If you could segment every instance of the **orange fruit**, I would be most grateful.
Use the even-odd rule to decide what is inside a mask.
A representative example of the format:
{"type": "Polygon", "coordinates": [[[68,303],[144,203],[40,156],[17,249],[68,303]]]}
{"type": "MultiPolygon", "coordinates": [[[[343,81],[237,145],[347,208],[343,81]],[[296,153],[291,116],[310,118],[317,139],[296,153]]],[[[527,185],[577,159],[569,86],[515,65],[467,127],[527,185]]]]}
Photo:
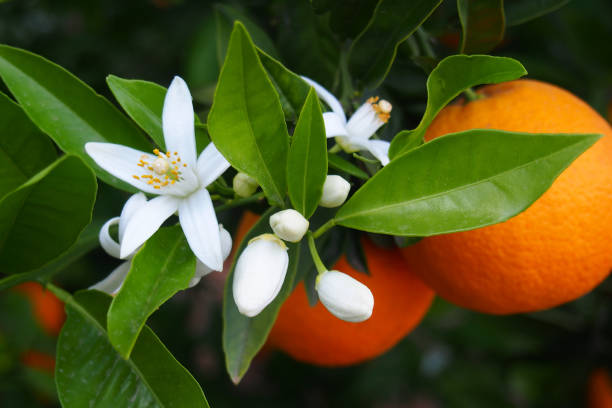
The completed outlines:
{"type": "Polygon", "coordinates": [[[590,375],[588,385],[588,408],[612,408],[612,382],[607,372],[603,369],[597,369],[590,375]]]}
{"type": "Polygon", "coordinates": [[[485,97],[479,100],[451,105],[442,110],[428,129],[425,139],[429,140],[450,133],[475,128],[485,128],[538,133],[600,133],[604,136],[567,168],[555,181],[549,190],[524,212],[506,222],[474,230],[430,237],[401,250],[407,262],[438,295],[458,305],[485,313],[506,314],[546,309],[577,298],[588,292],[607,276],[612,266],[612,130],[607,122],[584,102],[570,93],[553,85],[533,80],[519,80],[483,87],[477,92],[485,97]]]}
{"type": "Polygon", "coordinates": [[[385,249],[376,247],[367,240],[363,240],[364,248],[371,276],[358,272],[350,266],[344,256],[331,268],[348,274],[369,287],[375,298],[373,313],[369,320],[359,323],[345,322],[333,316],[320,302],[313,308],[309,305],[304,284],[300,283],[284,303],[268,338],[269,346],[282,350],[297,360],[308,363],[326,366],[350,365],[376,357],[392,347],[415,327],[421,320],[430,306],[434,294],[406,265],[397,249],[385,249]]]}
{"type": "Polygon", "coordinates": [[[33,350],[28,350],[21,355],[21,360],[23,364],[27,366],[43,372],[53,373],[55,368],[55,357],[48,354],[33,350]]]}
{"type": "Polygon", "coordinates": [[[58,335],[65,320],[64,303],[56,297],[53,293],[44,289],[40,284],[33,282],[27,282],[14,287],[15,290],[25,295],[29,300],[32,306],[33,312],[36,320],[49,335],[56,336],[58,335]]]}

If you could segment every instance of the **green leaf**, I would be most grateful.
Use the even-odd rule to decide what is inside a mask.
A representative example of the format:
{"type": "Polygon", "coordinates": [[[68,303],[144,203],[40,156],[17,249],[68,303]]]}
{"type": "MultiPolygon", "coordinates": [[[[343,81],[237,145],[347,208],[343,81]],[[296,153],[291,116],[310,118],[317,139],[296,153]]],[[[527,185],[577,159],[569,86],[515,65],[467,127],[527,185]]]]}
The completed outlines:
{"type": "Polygon", "coordinates": [[[429,16],[440,4],[442,0],[415,0],[411,1],[399,0],[380,0],[367,26],[354,41],[349,52],[348,61],[350,71],[357,80],[366,87],[375,88],[382,82],[388,73],[395,58],[399,44],[408,38],[429,16]]]}
{"type": "Polygon", "coordinates": [[[150,149],[150,144],[137,128],[109,102],[84,83],[63,68],[39,56],[20,49],[0,44],[0,76],[32,121],[55,141],[62,150],[80,157],[91,167],[95,169],[98,176],[106,182],[116,187],[129,191],[135,191],[132,187],[112,176],[97,166],[84,150],[85,142],[104,142],[121,144],[146,151],[150,149]]]}
{"type": "Polygon", "coordinates": [[[259,56],[262,63],[268,74],[269,79],[272,81],[279,96],[283,110],[287,119],[292,121],[296,119],[305,101],[309,91],[309,85],[296,74],[284,67],[280,62],[266,54],[263,50],[258,49],[259,56]]]}
{"type": "Polygon", "coordinates": [[[216,3],[214,6],[217,29],[217,46],[218,62],[221,65],[225,59],[232,25],[236,22],[240,22],[250,34],[253,42],[268,54],[278,58],[278,52],[273,42],[265,31],[260,28],[249,16],[236,7],[220,3],[216,3]]]}
{"type": "Polygon", "coordinates": [[[201,91],[216,83],[220,68],[220,64],[217,59],[217,49],[216,22],[213,15],[206,15],[199,24],[198,29],[193,38],[193,42],[187,55],[187,60],[185,64],[185,78],[192,88],[193,93],[195,88],[194,98],[198,99],[197,96],[201,91]]]}
{"type": "MultiPolygon", "coordinates": [[[[167,88],[152,82],[140,80],[129,80],[120,78],[110,74],[107,78],[107,84],[120,104],[128,114],[153,140],[160,148],[165,151],[165,143],[162,125],[162,112],[167,88]]],[[[197,148],[199,153],[209,143],[206,127],[195,114],[195,133],[197,148]]]]}
{"type": "Polygon", "coordinates": [[[53,276],[63,271],[68,266],[86,254],[99,246],[99,242],[98,235],[103,223],[98,221],[88,225],[80,235],[76,243],[64,254],[59,258],[46,265],[41,268],[26,272],[8,276],[4,278],[0,279],[0,291],[10,288],[24,282],[36,280],[48,280],[53,276]]]}
{"type": "Polygon", "coordinates": [[[93,172],[76,156],[67,155],[57,160],[0,200],[0,261],[3,273],[12,274],[24,272],[39,268],[64,252],[76,241],[80,233],[90,221],[96,194],[97,185],[93,172]]]}
{"type": "Polygon", "coordinates": [[[339,35],[344,38],[353,38],[361,32],[366,27],[372,16],[378,0],[343,0],[345,1],[335,2],[331,11],[330,20],[330,28],[339,35]]]}
{"type": "Polygon", "coordinates": [[[461,53],[470,54],[486,53],[490,51],[498,44],[502,41],[505,31],[505,21],[503,0],[457,0],[457,8],[462,27],[462,32],[461,53]]]}
{"type": "Polygon", "coordinates": [[[20,107],[4,94],[0,93],[0,115],[2,121],[0,125],[0,199],[26,181],[32,176],[57,158],[57,153],[50,139],[45,135],[34,125],[20,107]]]}
{"type": "Polygon", "coordinates": [[[354,176],[363,180],[366,180],[370,177],[367,173],[352,163],[338,155],[332,153],[328,153],[328,163],[329,167],[346,173],[350,175],[354,176]]]}
{"type": "Polygon", "coordinates": [[[287,163],[287,180],[290,199],[294,209],[298,210],[306,219],[310,218],[316,209],[321,198],[323,187],[327,173],[327,146],[324,121],[316,92],[311,88],[299,118],[293,135],[287,163]]]}
{"type": "Polygon", "coordinates": [[[222,69],[213,104],[208,119],[208,130],[215,145],[232,166],[256,179],[271,203],[282,206],[286,190],[286,170],[289,139],[282,109],[279,98],[258,57],[254,46],[242,24],[236,23],[233,30],[225,63],[222,69]]]}
{"type": "Polygon", "coordinates": [[[511,2],[507,2],[505,5],[506,25],[509,27],[519,25],[546,14],[554,11],[569,3],[569,0],[516,0],[511,2]]]}
{"type": "Polygon", "coordinates": [[[300,244],[288,244],[289,250],[289,267],[282,287],[276,298],[256,317],[250,318],[240,313],[235,304],[232,291],[233,277],[237,259],[251,239],[261,234],[270,232],[269,221],[270,215],[277,211],[271,207],[258,221],[246,235],[242,241],[236,252],[237,256],[235,259],[225,285],[223,305],[223,348],[225,353],[227,370],[233,382],[238,383],[247,371],[251,361],[264,344],[277,316],[281,305],[292,291],[300,256],[300,244]]]}
{"type": "Polygon", "coordinates": [[[124,358],[128,358],[138,336],[148,317],[164,303],[179,291],[187,288],[195,270],[195,257],[187,243],[180,225],[167,228],[162,228],[146,242],[144,246],[133,259],[130,270],[119,292],[114,298],[108,312],[108,331],[110,341],[124,358]]]}
{"type": "Polygon", "coordinates": [[[413,130],[400,131],[393,139],[390,146],[389,155],[392,160],[399,155],[421,144],[426,130],[440,110],[458,95],[468,88],[481,84],[492,84],[511,80],[521,77],[527,73],[524,67],[517,61],[510,58],[481,55],[468,56],[464,55],[454,55],[446,58],[440,62],[427,79],[427,91],[428,97],[426,110],[418,126],[413,130]]]}
{"type": "Polygon", "coordinates": [[[599,139],[600,135],[561,134],[557,135],[518,133],[495,130],[469,130],[435,139],[399,157],[381,170],[357,191],[337,213],[336,220],[338,224],[361,230],[392,235],[425,236],[473,229],[504,221],[524,210],[549,188],[556,177],[577,157],[599,139]]]}
{"type": "Polygon", "coordinates": [[[107,83],[113,94],[119,103],[127,113],[154,141],[161,148],[165,151],[165,145],[162,127],[162,113],[164,101],[167,89],[157,84],[151,82],[140,80],[131,80],[123,79],[113,75],[109,75],[106,79],[107,83]]]}
{"type": "Polygon", "coordinates": [[[66,304],[67,318],[60,335],[57,348],[57,362],[55,374],[59,398],[63,408],[99,407],[130,408],[150,408],[209,407],[200,386],[184,367],[178,362],[150,329],[145,327],[139,337],[129,360],[124,360],[112,346],[107,337],[106,328],[106,313],[112,298],[104,293],[93,291],[78,292],[66,304]]]}

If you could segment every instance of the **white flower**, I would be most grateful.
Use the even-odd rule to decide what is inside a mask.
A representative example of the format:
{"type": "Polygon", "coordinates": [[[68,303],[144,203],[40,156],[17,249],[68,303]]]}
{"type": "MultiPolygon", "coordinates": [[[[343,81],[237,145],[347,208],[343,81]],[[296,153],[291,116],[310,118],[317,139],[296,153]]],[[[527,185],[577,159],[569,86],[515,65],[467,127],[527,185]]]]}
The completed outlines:
{"type": "Polygon", "coordinates": [[[388,152],[390,143],[382,140],[370,140],[371,136],[388,121],[393,106],[386,100],[381,100],[377,97],[370,98],[360,107],[354,113],[351,118],[347,121],[344,111],[339,101],[332,94],[319,84],[308,78],[301,78],[314,88],[320,98],[322,98],[333,111],[322,113],[327,137],[336,137],[336,141],[345,151],[350,153],[362,150],[367,150],[380,161],[383,166],[389,163],[388,152]]]}
{"type": "Polygon", "coordinates": [[[320,299],[323,304],[332,314],[340,319],[350,322],[360,322],[368,319],[372,314],[374,303],[374,298],[369,288],[347,274],[333,270],[324,272],[317,277],[316,288],[320,299]]]}
{"type": "Polygon", "coordinates": [[[322,196],[319,203],[320,206],[330,208],[338,207],[344,203],[349,193],[351,187],[348,181],[337,175],[328,175],[324,183],[322,196]]]}
{"type": "Polygon", "coordinates": [[[277,237],[272,234],[263,234],[251,240],[238,259],[234,272],[233,281],[233,297],[240,313],[250,317],[256,316],[269,304],[274,300],[283,285],[289,262],[286,245],[277,237]]]}
{"type": "Polygon", "coordinates": [[[233,179],[233,188],[236,194],[241,197],[249,197],[258,189],[258,184],[256,180],[245,173],[238,172],[233,179]]]}
{"type": "Polygon", "coordinates": [[[280,238],[286,241],[293,242],[299,242],[308,230],[309,222],[297,211],[293,209],[286,209],[278,212],[272,215],[269,220],[270,225],[274,233],[280,238]]]}
{"type": "MultiPolygon", "coordinates": [[[[109,219],[102,227],[99,234],[99,240],[102,247],[110,256],[120,259],[120,245],[123,239],[125,233],[125,229],[131,217],[147,203],[147,199],[143,193],[137,193],[130,197],[124,206],[120,216],[109,219]],[[110,236],[110,226],[118,225],[118,243],[110,236]]],[[[121,264],[109,274],[106,278],[90,287],[90,289],[95,289],[114,295],[119,291],[131,267],[132,259],[139,247],[126,257],[127,260],[121,264]]],[[[219,228],[224,260],[228,257],[231,250],[232,240],[229,232],[219,224],[219,228]]],[[[196,268],[194,276],[190,282],[189,287],[193,286],[199,282],[201,278],[211,272],[212,270],[197,260],[196,268]]]]}
{"type": "Polygon", "coordinates": [[[194,114],[191,97],[186,84],[181,78],[175,77],[167,91],[163,107],[162,122],[167,153],[163,153],[156,149],[150,154],[121,145],[106,143],[88,143],[84,146],[87,152],[99,166],[114,176],[146,193],[160,195],[149,201],[132,216],[125,228],[120,250],[120,257],[124,259],[131,254],[159,229],[163,222],[178,210],[179,220],[189,245],[198,259],[213,270],[221,270],[223,266],[223,256],[217,219],[209,192],[205,188],[216,179],[229,167],[228,163],[211,142],[196,160],[196,150],[194,128],[194,114]]]}

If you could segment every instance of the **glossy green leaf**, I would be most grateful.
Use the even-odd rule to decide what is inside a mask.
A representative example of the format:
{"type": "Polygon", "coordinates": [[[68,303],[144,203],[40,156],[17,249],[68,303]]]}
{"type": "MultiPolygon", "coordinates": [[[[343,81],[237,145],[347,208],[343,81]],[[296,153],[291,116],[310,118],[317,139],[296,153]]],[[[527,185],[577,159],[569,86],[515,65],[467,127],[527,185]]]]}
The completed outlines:
{"type": "Polygon", "coordinates": [[[457,7],[460,20],[462,27],[461,53],[470,54],[486,53],[490,51],[498,44],[502,41],[505,31],[505,21],[503,0],[457,0],[457,7]]]}
{"type": "Polygon", "coordinates": [[[354,176],[363,180],[366,180],[370,177],[367,173],[352,163],[338,155],[332,153],[328,153],[328,164],[330,168],[347,173],[348,174],[354,176]]]}
{"type": "Polygon", "coordinates": [[[515,0],[513,1],[507,1],[505,5],[506,24],[508,27],[522,24],[556,10],[569,3],[569,0],[515,0]]]}
{"type": "Polygon", "coordinates": [[[421,144],[426,130],[440,110],[467,88],[482,84],[492,84],[511,80],[521,77],[527,73],[524,67],[517,61],[510,58],[481,55],[468,56],[464,55],[454,55],[443,59],[431,73],[427,80],[427,91],[428,97],[426,110],[418,126],[413,130],[406,130],[398,133],[393,139],[390,146],[389,155],[392,160],[399,155],[421,144]]]}
{"type": "Polygon", "coordinates": [[[277,92],[278,92],[285,116],[289,120],[295,120],[301,110],[309,91],[309,85],[296,74],[287,69],[278,61],[259,49],[258,50],[260,59],[268,74],[268,76],[274,85],[277,92]]]}
{"type": "Polygon", "coordinates": [[[213,104],[208,119],[208,130],[215,145],[232,166],[256,179],[271,203],[281,206],[286,192],[286,170],[289,141],[285,120],[279,98],[258,57],[254,46],[243,25],[236,22],[231,38],[226,60],[222,69],[213,104]]]}
{"type": "Polygon", "coordinates": [[[21,107],[5,95],[0,93],[0,139],[0,199],[26,181],[37,172],[52,162],[57,158],[57,153],[50,139],[35,126],[23,111],[21,107]]]}
{"type": "Polygon", "coordinates": [[[412,1],[398,0],[380,0],[367,26],[355,40],[350,50],[348,59],[349,69],[357,81],[369,88],[375,88],[382,82],[388,73],[395,58],[398,46],[418,28],[440,4],[442,0],[416,0],[412,1]]]}
{"type": "Polygon", "coordinates": [[[0,261],[3,273],[12,274],[29,271],[40,267],[57,257],[73,245],[81,232],[90,221],[96,194],[97,185],[93,172],[76,156],[67,155],[57,160],[0,200],[0,261]]]}
{"type": "Polygon", "coordinates": [[[187,288],[191,279],[194,275],[196,262],[195,257],[188,245],[180,225],[167,228],[162,228],[146,242],[144,246],[133,259],[130,270],[119,292],[114,298],[108,312],[108,331],[110,341],[124,358],[128,358],[138,336],[148,317],[164,303],[179,291],[187,288]]]}
{"type": "Polygon", "coordinates": [[[0,291],[10,288],[24,282],[36,280],[48,280],[53,276],[61,272],[70,265],[92,250],[99,247],[99,242],[98,235],[103,222],[98,221],[89,224],[80,235],[76,243],[65,253],[60,257],[38,269],[22,273],[7,276],[7,277],[0,279],[0,291]]]}
{"type": "Polygon", "coordinates": [[[62,407],[67,408],[95,407],[132,408],[160,408],[209,407],[206,399],[199,385],[184,367],[178,362],[150,329],[145,326],[137,340],[130,359],[124,360],[111,345],[106,332],[106,313],[112,298],[104,293],[93,291],[78,292],[66,304],[67,318],[59,338],[57,348],[56,383],[62,407]]]}
{"type": "Polygon", "coordinates": [[[316,92],[311,88],[303,107],[293,135],[288,157],[287,178],[289,196],[294,209],[298,211],[308,219],[315,211],[321,198],[323,187],[327,173],[327,145],[324,121],[316,92]]]}
{"type": "MultiPolygon", "coordinates": [[[[227,370],[233,382],[238,383],[246,372],[252,360],[264,344],[278,314],[281,305],[292,291],[300,256],[300,243],[296,244],[288,244],[289,250],[289,267],[282,287],[276,298],[257,316],[250,318],[240,313],[235,304],[232,291],[233,276],[237,258],[235,259],[225,285],[223,305],[223,348],[225,353],[227,370]]],[[[269,221],[270,215],[277,211],[271,207],[259,220],[246,235],[236,251],[238,257],[241,253],[250,239],[261,234],[270,232],[269,221]]]]}
{"type": "Polygon", "coordinates": [[[495,130],[469,130],[435,139],[399,157],[386,166],[360,188],[338,212],[335,218],[338,224],[361,230],[392,235],[425,236],[473,229],[504,221],[524,210],[547,190],[557,176],[577,157],[599,139],[601,135],[560,134],[556,135],[517,133],[495,130]]]}
{"type": "Polygon", "coordinates": [[[0,76],[32,121],[55,141],[62,150],[80,157],[95,170],[97,175],[106,182],[118,188],[133,191],[131,187],[112,176],[97,166],[84,150],[85,142],[105,142],[122,144],[143,150],[150,150],[150,144],[137,128],[109,102],[84,83],[63,68],[39,56],[20,49],[2,45],[0,49],[0,76]]]}
{"type": "Polygon", "coordinates": [[[164,100],[166,93],[166,88],[151,82],[140,80],[131,80],[123,79],[113,75],[109,75],[106,79],[106,81],[113,94],[119,103],[127,113],[154,141],[157,145],[165,151],[165,146],[161,119],[164,100]]]}

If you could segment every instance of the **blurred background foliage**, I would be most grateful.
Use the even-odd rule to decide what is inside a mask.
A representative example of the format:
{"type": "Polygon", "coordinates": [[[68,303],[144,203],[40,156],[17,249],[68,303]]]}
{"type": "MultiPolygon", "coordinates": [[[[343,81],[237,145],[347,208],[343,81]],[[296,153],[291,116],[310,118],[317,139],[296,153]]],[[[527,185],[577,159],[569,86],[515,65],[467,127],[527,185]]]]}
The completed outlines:
{"type": "MultiPolygon", "coordinates": [[[[215,273],[192,290],[179,294],[153,315],[150,325],[171,351],[200,382],[212,407],[335,407],[422,408],[449,407],[584,407],[588,375],[597,367],[612,367],[612,281],[605,282],[590,294],[574,302],[549,311],[504,317],[484,315],[464,310],[437,299],[422,324],[388,353],[370,362],[347,368],[320,368],[298,363],[279,353],[264,348],[239,386],[233,386],[225,371],[221,343],[221,294],[225,275],[215,273]]],[[[15,0],[0,2],[0,42],[35,52],[65,67],[112,101],[105,79],[108,74],[154,81],[166,86],[176,73],[186,78],[203,115],[209,106],[229,33],[229,22],[236,18],[243,20],[257,44],[298,73],[312,77],[337,92],[341,91],[338,72],[341,53],[366,23],[375,1],[349,1],[333,3],[324,0],[213,2],[182,0],[15,0]]],[[[556,83],[581,97],[604,115],[612,95],[612,3],[608,0],[576,0],[553,12],[520,25],[507,27],[504,40],[490,54],[514,57],[526,66],[530,77],[556,83]]],[[[50,369],[26,362],[29,350],[53,355],[55,337],[45,332],[35,320],[30,303],[17,291],[4,291],[0,297],[0,405],[8,407],[52,407],[58,405],[50,369]]],[[[437,59],[458,52],[461,30],[455,2],[445,0],[411,41],[403,42],[388,78],[378,92],[394,102],[394,115],[384,134],[390,136],[401,128],[415,127],[424,109],[426,72],[437,59]]],[[[56,283],[70,291],[85,288],[105,276],[117,263],[97,248],[55,277],[56,283]]],[[[94,217],[98,222],[119,214],[127,196],[101,184],[94,217]]],[[[230,228],[235,227],[237,213],[227,212],[219,220],[230,228]]],[[[520,0],[506,0],[506,12],[519,5],[520,0]]]]}

